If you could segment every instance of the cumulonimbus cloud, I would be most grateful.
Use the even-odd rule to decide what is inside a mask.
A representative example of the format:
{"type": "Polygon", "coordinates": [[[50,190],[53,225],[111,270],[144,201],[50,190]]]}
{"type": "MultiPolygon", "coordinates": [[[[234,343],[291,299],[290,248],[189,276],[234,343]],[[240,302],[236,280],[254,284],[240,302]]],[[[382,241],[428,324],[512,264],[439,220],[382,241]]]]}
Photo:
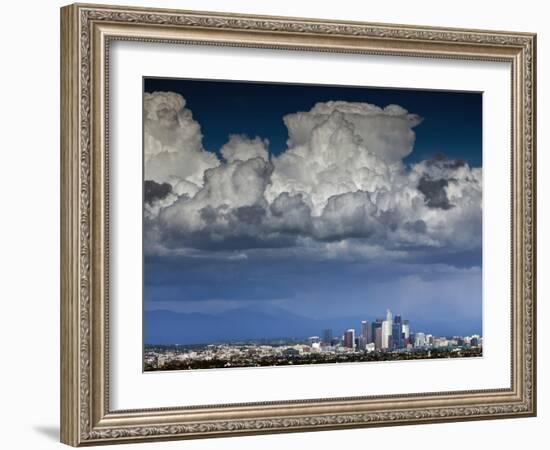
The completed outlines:
{"type": "Polygon", "coordinates": [[[154,181],[158,183],[168,182],[174,184],[179,180],[184,180],[190,183],[201,184],[202,176],[205,170],[219,165],[219,161],[215,154],[205,151],[202,145],[202,135],[199,123],[194,120],[191,111],[185,107],[187,102],[181,95],[170,92],[144,93],[144,149],[145,179],[154,181]]]}
{"type": "Polygon", "coordinates": [[[288,148],[279,155],[269,157],[267,139],[233,134],[220,150],[223,160],[203,148],[201,130],[181,95],[167,92],[145,94],[145,178],[161,186],[164,196],[153,195],[145,207],[147,248],[151,251],[179,251],[187,249],[214,250],[231,249],[245,251],[252,249],[305,246],[328,254],[336,248],[349,248],[351,242],[396,252],[421,247],[477,248],[481,243],[481,169],[440,157],[407,167],[402,161],[413,149],[415,137],[413,129],[422,119],[395,104],[381,108],[372,104],[337,101],[316,104],[311,110],[287,115],[283,119],[289,133],[288,148]],[[171,185],[169,192],[164,183],[171,185]]]}

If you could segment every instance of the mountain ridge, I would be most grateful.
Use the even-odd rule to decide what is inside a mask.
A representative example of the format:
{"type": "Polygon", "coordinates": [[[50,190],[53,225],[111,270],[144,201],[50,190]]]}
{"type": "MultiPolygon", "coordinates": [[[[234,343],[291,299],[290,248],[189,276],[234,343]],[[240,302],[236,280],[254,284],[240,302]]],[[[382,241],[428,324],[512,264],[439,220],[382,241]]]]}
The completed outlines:
{"type": "MultiPolygon", "coordinates": [[[[304,339],[310,336],[321,336],[324,329],[331,328],[334,336],[338,336],[347,329],[354,328],[359,333],[361,320],[372,320],[372,317],[343,317],[332,319],[316,319],[299,316],[285,310],[274,307],[266,308],[256,307],[234,309],[215,314],[207,313],[182,313],[164,309],[144,311],[143,333],[144,343],[149,345],[192,344],[202,344],[232,341],[289,338],[304,339]]],[[[473,320],[467,323],[458,323],[454,320],[433,322],[411,321],[411,330],[445,336],[481,334],[481,321],[473,320]]]]}

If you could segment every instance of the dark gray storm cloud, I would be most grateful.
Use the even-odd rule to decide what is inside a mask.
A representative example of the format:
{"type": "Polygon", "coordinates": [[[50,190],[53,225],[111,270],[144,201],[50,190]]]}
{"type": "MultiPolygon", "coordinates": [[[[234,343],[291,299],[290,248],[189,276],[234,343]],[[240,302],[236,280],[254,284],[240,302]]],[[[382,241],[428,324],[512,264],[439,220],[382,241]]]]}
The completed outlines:
{"type": "Polygon", "coordinates": [[[445,154],[441,152],[437,152],[439,153],[434,154],[431,159],[427,160],[427,165],[436,165],[445,166],[451,169],[456,169],[462,167],[466,165],[465,161],[461,159],[451,159],[445,154]]]}
{"type": "Polygon", "coordinates": [[[158,183],[152,180],[145,180],[144,187],[144,200],[146,203],[151,204],[156,201],[161,200],[167,197],[172,191],[172,186],[168,183],[158,183]]]}
{"type": "Polygon", "coordinates": [[[454,206],[450,203],[445,189],[449,183],[447,179],[441,179],[433,180],[425,176],[424,176],[419,180],[418,187],[419,191],[423,194],[426,200],[426,204],[430,207],[435,208],[439,208],[445,210],[452,208],[454,206]]]}

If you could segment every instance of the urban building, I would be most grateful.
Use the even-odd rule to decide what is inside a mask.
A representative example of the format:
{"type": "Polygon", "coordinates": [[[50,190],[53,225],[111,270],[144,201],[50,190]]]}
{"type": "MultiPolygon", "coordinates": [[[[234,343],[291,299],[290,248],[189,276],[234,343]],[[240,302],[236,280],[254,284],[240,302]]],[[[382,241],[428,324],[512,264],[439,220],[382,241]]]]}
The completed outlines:
{"type": "Polygon", "coordinates": [[[415,334],[415,347],[424,347],[426,344],[426,337],[425,333],[419,332],[415,334]]]}
{"type": "Polygon", "coordinates": [[[393,331],[393,316],[389,308],[386,313],[386,319],[382,323],[382,349],[389,349],[393,347],[392,337],[393,331]]]}
{"type": "Polygon", "coordinates": [[[349,329],[345,332],[344,337],[344,346],[347,348],[355,348],[355,329],[349,329]]]}
{"type": "Polygon", "coordinates": [[[400,348],[403,346],[402,341],[402,326],[400,322],[394,322],[392,325],[392,348],[400,348]]]}
{"type": "Polygon", "coordinates": [[[361,335],[365,340],[366,344],[373,342],[372,332],[372,328],[370,323],[367,321],[362,321],[361,324],[361,335]]]}
{"type": "Polygon", "coordinates": [[[382,328],[383,320],[381,319],[377,319],[373,324],[372,328],[373,340],[375,344],[375,348],[378,350],[382,350],[382,328]]]}
{"type": "Polygon", "coordinates": [[[332,329],[328,328],[329,329],[324,329],[322,335],[323,337],[322,342],[328,345],[332,345],[333,335],[332,329]]]}
{"type": "Polygon", "coordinates": [[[369,343],[367,343],[365,347],[365,351],[368,353],[375,351],[375,343],[373,342],[369,343]]]}
{"type": "Polygon", "coordinates": [[[405,341],[408,341],[410,337],[410,325],[408,320],[404,320],[402,326],[402,330],[403,336],[405,341]]]}

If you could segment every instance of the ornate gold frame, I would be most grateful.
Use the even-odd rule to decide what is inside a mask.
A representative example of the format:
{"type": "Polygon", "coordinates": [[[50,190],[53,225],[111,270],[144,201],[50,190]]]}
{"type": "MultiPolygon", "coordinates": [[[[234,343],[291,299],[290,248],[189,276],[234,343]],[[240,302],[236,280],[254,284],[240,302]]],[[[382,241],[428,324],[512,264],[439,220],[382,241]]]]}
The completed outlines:
{"type": "Polygon", "coordinates": [[[535,34],[377,24],[320,20],[75,4],[61,9],[61,372],[61,441],[74,446],[154,440],[320,430],[343,428],[532,416],[536,415],[535,263],[536,259],[535,136],[535,62],[536,38],[535,34]],[[108,234],[108,170],[108,118],[107,101],[109,43],[114,40],[129,40],[319,51],[505,61],[512,66],[512,332],[512,384],[509,389],[314,400],[152,410],[110,411],[108,395],[108,234]]]}

